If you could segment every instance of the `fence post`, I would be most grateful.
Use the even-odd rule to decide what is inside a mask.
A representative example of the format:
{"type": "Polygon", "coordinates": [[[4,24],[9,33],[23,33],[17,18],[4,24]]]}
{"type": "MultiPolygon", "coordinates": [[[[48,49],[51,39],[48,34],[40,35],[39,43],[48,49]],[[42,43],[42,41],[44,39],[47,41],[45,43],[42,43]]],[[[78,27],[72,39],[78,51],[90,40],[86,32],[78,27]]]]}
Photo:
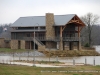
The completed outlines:
{"type": "Polygon", "coordinates": [[[87,65],[87,59],[85,57],[85,65],[87,65]]]}
{"type": "Polygon", "coordinates": [[[95,66],[95,57],[93,61],[93,66],[95,66]]]}
{"type": "Polygon", "coordinates": [[[73,66],[75,66],[75,59],[73,59],[73,66]]]}
{"type": "Polygon", "coordinates": [[[58,62],[58,55],[56,58],[56,62],[58,62]]]}

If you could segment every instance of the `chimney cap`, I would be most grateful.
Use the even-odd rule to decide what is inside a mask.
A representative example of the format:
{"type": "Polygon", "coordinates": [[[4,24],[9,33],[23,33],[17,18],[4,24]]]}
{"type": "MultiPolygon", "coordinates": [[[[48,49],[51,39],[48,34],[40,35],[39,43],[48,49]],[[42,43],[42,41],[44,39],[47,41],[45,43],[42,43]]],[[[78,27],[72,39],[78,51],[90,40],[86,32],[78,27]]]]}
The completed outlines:
{"type": "Polygon", "coordinates": [[[52,13],[48,13],[50,12],[46,13],[47,14],[54,14],[52,13]]]}

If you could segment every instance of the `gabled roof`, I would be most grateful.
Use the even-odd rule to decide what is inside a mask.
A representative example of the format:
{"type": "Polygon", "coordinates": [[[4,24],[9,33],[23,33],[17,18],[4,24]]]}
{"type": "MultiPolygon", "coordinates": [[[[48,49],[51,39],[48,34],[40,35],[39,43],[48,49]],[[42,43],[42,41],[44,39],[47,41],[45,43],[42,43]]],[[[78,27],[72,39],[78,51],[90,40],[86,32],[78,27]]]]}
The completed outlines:
{"type": "Polygon", "coordinates": [[[55,15],[54,18],[55,22],[55,26],[59,26],[67,24],[75,15],[76,14],[70,14],[68,15],[55,15]]]}
{"type": "MultiPolygon", "coordinates": [[[[31,16],[29,17],[21,17],[12,24],[11,27],[27,27],[40,26],[45,26],[46,24],[45,16],[31,16]]],[[[70,14],[66,15],[54,15],[54,22],[55,22],[54,26],[59,26],[64,25],[70,21],[75,15],[76,14],[70,14]]]]}

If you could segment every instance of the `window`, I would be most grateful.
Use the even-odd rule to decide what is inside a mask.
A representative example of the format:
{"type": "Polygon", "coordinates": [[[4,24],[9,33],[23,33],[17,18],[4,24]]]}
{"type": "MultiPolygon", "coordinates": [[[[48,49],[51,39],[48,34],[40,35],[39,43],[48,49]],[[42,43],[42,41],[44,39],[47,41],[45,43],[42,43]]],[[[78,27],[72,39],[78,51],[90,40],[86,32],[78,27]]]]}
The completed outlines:
{"type": "Polygon", "coordinates": [[[30,34],[28,32],[27,37],[30,37],[30,34]]]}

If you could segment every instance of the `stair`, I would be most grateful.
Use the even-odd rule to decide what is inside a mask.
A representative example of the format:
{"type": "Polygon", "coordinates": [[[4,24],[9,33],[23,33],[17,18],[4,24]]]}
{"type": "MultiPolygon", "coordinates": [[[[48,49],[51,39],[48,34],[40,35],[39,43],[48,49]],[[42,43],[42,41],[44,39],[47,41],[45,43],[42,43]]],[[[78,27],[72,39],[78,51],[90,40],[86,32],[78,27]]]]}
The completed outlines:
{"type": "Polygon", "coordinates": [[[44,46],[44,44],[37,38],[34,39],[33,37],[33,41],[39,46],[44,46]]]}

